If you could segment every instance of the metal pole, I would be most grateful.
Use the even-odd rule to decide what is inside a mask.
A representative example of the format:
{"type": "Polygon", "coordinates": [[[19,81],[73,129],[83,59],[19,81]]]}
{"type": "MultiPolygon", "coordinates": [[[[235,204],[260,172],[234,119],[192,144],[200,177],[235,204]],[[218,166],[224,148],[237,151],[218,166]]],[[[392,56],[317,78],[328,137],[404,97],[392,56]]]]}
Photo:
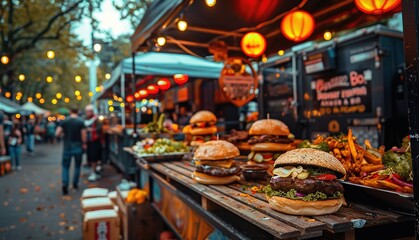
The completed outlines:
{"type": "Polygon", "coordinates": [[[407,82],[408,100],[409,133],[410,135],[411,148],[413,167],[413,174],[415,210],[416,221],[415,224],[415,234],[417,239],[419,236],[419,107],[417,103],[419,103],[419,64],[418,60],[419,54],[419,46],[418,42],[419,36],[419,2],[410,0],[402,0],[402,10],[404,31],[404,47],[406,71],[407,82]]]}
{"type": "MultiPolygon", "coordinates": [[[[131,76],[132,92],[133,97],[136,91],[136,87],[135,72],[135,52],[132,52],[132,71],[131,76]]],[[[134,115],[133,116],[134,125],[134,129],[132,137],[135,138],[137,138],[137,120],[136,103],[136,99],[134,96],[133,105],[134,103],[133,111],[132,111],[134,115]]]]}
{"type": "MultiPolygon", "coordinates": [[[[122,102],[125,102],[125,75],[123,71],[122,70],[121,77],[121,98],[123,99],[122,102]]],[[[121,109],[121,123],[124,128],[126,127],[125,110],[125,105],[123,105],[123,107],[121,109]]]]}

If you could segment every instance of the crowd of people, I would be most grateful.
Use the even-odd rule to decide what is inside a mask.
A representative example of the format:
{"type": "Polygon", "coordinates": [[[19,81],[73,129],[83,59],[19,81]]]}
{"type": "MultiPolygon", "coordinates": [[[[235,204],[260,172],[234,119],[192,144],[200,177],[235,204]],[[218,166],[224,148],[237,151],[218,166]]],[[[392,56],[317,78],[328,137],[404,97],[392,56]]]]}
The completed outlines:
{"type": "Polygon", "coordinates": [[[69,187],[69,171],[73,157],[75,161],[74,165],[75,169],[72,184],[73,189],[78,189],[83,154],[86,153],[87,158],[87,162],[86,166],[89,167],[91,172],[88,178],[89,181],[95,181],[100,178],[100,163],[102,159],[102,148],[103,138],[102,123],[94,112],[94,107],[91,105],[85,106],[83,120],[79,113],[79,109],[70,109],[70,115],[63,119],[59,118],[47,118],[43,116],[34,116],[36,115],[22,116],[15,114],[9,115],[4,113],[0,113],[0,137],[0,155],[9,155],[11,159],[12,170],[20,171],[22,169],[21,160],[22,151],[26,150],[27,155],[34,155],[37,143],[54,143],[63,141],[62,168],[62,193],[67,196],[69,187]]]}

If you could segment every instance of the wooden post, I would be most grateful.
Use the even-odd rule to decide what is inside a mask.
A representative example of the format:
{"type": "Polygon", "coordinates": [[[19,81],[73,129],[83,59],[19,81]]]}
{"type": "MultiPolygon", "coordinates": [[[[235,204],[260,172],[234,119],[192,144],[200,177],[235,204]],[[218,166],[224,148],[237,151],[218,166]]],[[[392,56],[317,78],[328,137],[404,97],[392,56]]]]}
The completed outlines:
{"type": "Polygon", "coordinates": [[[419,47],[418,43],[419,35],[419,2],[411,0],[402,0],[402,8],[404,32],[404,47],[406,71],[407,82],[408,100],[409,130],[411,144],[411,148],[413,164],[413,172],[415,211],[416,220],[415,231],[416,238],[419,238],[419,157],[419,82],[419,63],[418,59],[419,55],[419,47]]]}

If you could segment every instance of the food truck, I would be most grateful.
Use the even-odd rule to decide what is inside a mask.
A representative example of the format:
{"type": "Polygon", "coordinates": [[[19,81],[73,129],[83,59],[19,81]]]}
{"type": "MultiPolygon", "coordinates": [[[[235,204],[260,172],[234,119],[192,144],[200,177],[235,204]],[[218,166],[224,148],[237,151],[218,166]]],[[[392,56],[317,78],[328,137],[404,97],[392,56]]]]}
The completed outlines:
{"type": "Polygon", "coordinates": [[[319,134],[328,135],[337,135],[346,131],[350,127],[361,143],[366,139],[370,140],[374,146],[384,145],[390,147],[397,145],[408,134],[407,111],[407,96],[404,72],[404,62],[402,33],[380,25],[371,26],[336,38],[332,41],[304,44],[293,47],[290,53],[273,58],[261,66],[261,73],[263,77],[263,84],[260,95],[260,112],[263,116],[268,113],[274,118],[283,120],[297,136],[304,138],[312,138],[319,134]]]}

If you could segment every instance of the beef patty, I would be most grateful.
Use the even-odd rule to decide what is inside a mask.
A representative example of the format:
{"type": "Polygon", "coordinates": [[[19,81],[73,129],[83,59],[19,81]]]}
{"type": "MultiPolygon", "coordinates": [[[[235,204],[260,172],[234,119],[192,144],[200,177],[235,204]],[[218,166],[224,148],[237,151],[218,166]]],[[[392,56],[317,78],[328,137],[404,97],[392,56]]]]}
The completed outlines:
{"type": "Polygon", "coordinates": [[[285,178],[277,177],[271,177],[270,184],[273,190],[281,190],[287,192],[293,189],[300,193],[305,194],[314,193],[318,191],[323,193],[329,196],[333,195],[336,191],[343,192],[343,187],[338,181],[334,180],[330,180],[324,181],[316,179],[312,177],[305,179],[299,179],[297,178],[293,179],[290,177],[285,178]]]}

